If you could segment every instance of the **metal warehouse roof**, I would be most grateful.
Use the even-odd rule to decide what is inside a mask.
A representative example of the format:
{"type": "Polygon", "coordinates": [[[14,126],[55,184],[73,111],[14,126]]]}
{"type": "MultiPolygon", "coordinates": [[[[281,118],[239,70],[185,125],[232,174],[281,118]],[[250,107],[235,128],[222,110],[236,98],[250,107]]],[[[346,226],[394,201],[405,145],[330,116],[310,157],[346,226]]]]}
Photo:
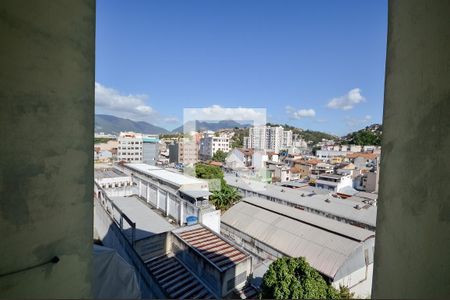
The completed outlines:
{"type": "MultiPolygon", "coordinates": [[[[266,208],[252,204],[256,199],[249,199],[240,202],[229,209],[222,217],[221,222],[273,248],[287,256],[296,257],[304,256],[312,267],[328,277],[333,278],[337,272],[346,262],[355,251],[362,246],[362,243],[348,237],[328,231],[331,224],[315,215],[311,214],[307,217],[305,213],[300,213],[296,216],[303,221],[301,221],[274,211],[278,210],[286,213],[286,206],[261,199],[265,204],[266,208]],[[307,218],[310,223],[317,223],[313,225],[305,223],[307,218]],[[316,225],[319,224],[327,230],[321,228],[316,225]],[[273,211],[266,209],[270,207],[273,211]]],[[[357,228],[352,227],[344,230],[343,226],[334,230],[344,232],[348,235],[352,235],[361,239],[367,236],[362,232],[358,232],[357,228]],[[354,235],[349,231],[355,230],[354,235]]]]}
{"type": "Polygon", "coordinates": [[[212,293],[208,291],[206,287],[175,257],[170,253],[169,255],[157,258],[147,263],[147,267],[152,275],[154,277],[169,299],[213,299],[215,298],[212,293]]]}
{"type": "Polygon", "coordinates": [[[250,256],[248,255],[233,245],[217,235],[210,230],[198,224],[192,226],[180,228],[172,232],[192,248],[198,251],[204,258],[221,271],[229,269],[250,256]]]}
{"type": "Polygon", "coordinates": [[[344,223],[325,217],[299,209],[294,208],[261,198],[257,197],[248,197],[241,200],[257,207],[271,211],[278,214],[324,230],[328,231],[359,242],[363,242],[369,238],[374,237],[375,233],[372,231],[348,224],[344,223]]]}
{"type": "Polygon", "coordinates": [[[189,184],[197,184],[206,183],[205,181],[189,176],[182,174],[169,171],[162,168],[153,166],[146,164],[141,164],[130,163],[124,165],[129,168],[160,179],[178,186],[189,184]]]}
{"type": "Polygon", "coordinates": [[[364,208],[358,209],[354,208],[362,203],[356,200],[356,196],[351,197],[354,199],[342,199],[333,197],[330,193],[326,193],[316,188],[304,188],[292,189],[271,184],[266,184],[252,180],[245,180],[241,178],[230,175],[226,175],[224,178],[229,185],[258,193],[267,196],[283,200],[287,202],[305,207],[350,220],[376,227],[376,223],[377,207],[368,205],[364,208]]]}
{"type": "MultiPolygon", "coordinates": [[[[137,240],[145,238],[156,234],[173,230],[175,227],[154,211],[135,196],[131,196],[129,197],[109,197],[113,202],[132,222],[136,223],[135,239],[137,240]]],[[[124,221],[123,225],[126,232],[130,230],[128,223],[124,221]]],[[[119,216],[113,216],[116,218],[119,216]]]]}

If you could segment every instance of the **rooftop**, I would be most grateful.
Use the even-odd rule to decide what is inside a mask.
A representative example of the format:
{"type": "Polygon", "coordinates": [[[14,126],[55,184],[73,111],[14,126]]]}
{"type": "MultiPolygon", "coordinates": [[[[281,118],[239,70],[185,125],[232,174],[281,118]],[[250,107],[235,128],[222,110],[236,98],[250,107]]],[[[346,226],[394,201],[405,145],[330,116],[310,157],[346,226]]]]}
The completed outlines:
{"type": "Polygon", "coordinates": [[[303,187],[296,189],[292,189],[272,184],[267,184],[252,180],[246,180],[232,175],[226,174],[224,178],[229,185],[251,191],[274,198],[280,199],[295,205],[306,207],[332,215],[368,225],[372,227],[376,227],[376,220],[377,208],[374,206],[370,206],[363,209],[356,209],[355,206],[361,204],[362,199],[358,201],[354,200],[356,195],[346,199],[341,199],[333,197],[331,193],[314,187],[303,187]]]}
{"type": "Polygon", "coordinates": [[[107,168],[105,169],[94,169],[94,178],[97,179],[111,178],[124,177],[130,177],[124,173],[123,173],[118,170],[111,168],[107,168]]]}
{"type": "MultiPolygon", "coordinates": [[[[128,197],[109,197],[112,201],[132,222],[136,223],[135,240],[139,240],[156,234],[173,230],[175,226],[169,223],[165,218],[161,216],[140,200],[135,196],[130,196],[128,197]]],[[[123,222],[125,231],[126,232],[131,229],[127,222],[123,222]]],[[[120,216],[115,216],[113,217],[117,218],[120,216]]]]}
{"type": "Polygon", "coordinates": [[[336,174],[320,174],[319,176],[319,180],[321,178],[339,179],[341,179],[343,176],[344,178],[344,176],[336,174]]]}
{"type": "Polygon", "coordinates": [[[171,232],[182,240],[190,247],[194,249],[202,255],[209,262],[222,272],[234,266],[250,256],[248,255],[221,237],[210,230],[198,224],[196,225],[179,228],[171,232]]]}
{"type": "Polygon", "coordinates": [[[375,153],[374,153],[356,152],[355,153],[351,153],[347,154],[347,157],[350,158],[355,158],[360,157],[373,160],[373,159],[377,158],[378,155],[375,153]]]}
{"type": "Polygon", "coordinates": [[[175,185],[180,186],[190,184],[202,184],[202,183],[206,184],[206,182],[202,180],[198,179],[194,177],[178,173],[179,172],[172,172],[160,167],[158,167],[146,164],[141,164],[129,163],[124,165],[129,168],[140,172],[145,174],[165,181],[175,185]]]}
{"type": "Polygon", "coordinates": [[[229,209],[222,217],[222,223],[242,232],[251,237],[262,242],[287,256],[295,257],[304,256],[313,268],[332,279],[339,270],[361,246],[363,242],[374,237],[374,232],[356,227],[300,210],[295,209],[267,200],[254,197],[244,199],[229,209]]]}
{"type": "Polygon", "coordinates": [[[171,254],[169,254],[155,259],[147,263],[147,267],[152,275],[154,277],[169,299],[213,299],[215,298],[197,278],[175,257],[171,254]]]}

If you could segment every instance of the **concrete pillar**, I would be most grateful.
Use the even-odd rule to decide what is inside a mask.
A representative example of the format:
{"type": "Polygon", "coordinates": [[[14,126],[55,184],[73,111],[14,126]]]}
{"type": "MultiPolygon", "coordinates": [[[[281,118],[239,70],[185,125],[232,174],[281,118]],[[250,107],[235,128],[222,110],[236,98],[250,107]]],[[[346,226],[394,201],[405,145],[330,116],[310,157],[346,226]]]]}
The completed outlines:
{"type": "Polygon", "coordinates": [[[92,280],[93,194],[94,72],[95,0],[73,1],[37,1],[3,0],[0,4],[0,34],[1,38],[0,57],[0,164],[0,235],[2,239],[0,249],[0,274],[10,273],[0,278],[0,298],[90,298],[92,280]],[[47,262],[54,256],[59,256],[59,263],[50,263],[27,270],[23,269],[47,262]]]}
{"type": "Polygon", "coordinates": [[[184,208],[185,204],[184,201],[180,201],[179,208],[180,206],[179,215],[179,224],[181,227],[184,223],[184,208]]]}
{"type": "Polygon", "coordinates": [[[442,0],[431,1],[409,0],[407,1],[389,1],[389,15],[383,131],[383,137],[379,194],[373,289],[372,296],[376,298],[447,298],[450,294],[450,281],[449,277],[450,263],[450,190],[448,186],[450,173],[450,1],[442,0]]]}
{"type": "Polygon", "coordinates": [[[156,187],[156,208],[159,209],[160,209],[160,193],[159,188],[156,187]]]}
{"type": "Polygon", "coordinates": [[[146,202],[149,203],[150,201],[150,185],[148,182],[147,187],[146,192],[147,190],[146,197],[146,202]]]}
{"type": "Polygon", "coordinates": [[[140,179],[138,179],[138,187],[139,193],[138,191],[139,197],[142,197],[142,180],[140,179]]]}
{"type": "Polygon", "coordinates": [[[168,193],[167,192],[165,197],[166,205],[166,216],[169,216],[169,210],[170,198],[168,193]]]}

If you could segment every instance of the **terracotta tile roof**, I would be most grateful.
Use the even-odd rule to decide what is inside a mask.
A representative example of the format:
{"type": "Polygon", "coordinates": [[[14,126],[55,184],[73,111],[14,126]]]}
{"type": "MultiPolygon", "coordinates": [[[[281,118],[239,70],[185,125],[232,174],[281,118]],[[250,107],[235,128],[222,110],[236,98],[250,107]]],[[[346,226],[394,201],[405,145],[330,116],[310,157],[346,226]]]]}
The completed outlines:
{"type": "Polygon", "coordinates": [[[300,173],[301,170],[297,167],[292,167],[290,170],[291,173],[300,173]]]}
{"type": "Polygon", "coordinates": [[[376,159],[378,155],[375,153],[366,153],[362,152],[360,153],[351,153],[347,154],[347,157],[353,159],[359,157],[360,157],[373,160],[374,159],[376,159]]]}
{"type": "Polygon", "coordinates": [[[222,162],[212,161],[209,163],[209,165],[216,166],[220,167],[224,165],[223,164],[222,162]]]}

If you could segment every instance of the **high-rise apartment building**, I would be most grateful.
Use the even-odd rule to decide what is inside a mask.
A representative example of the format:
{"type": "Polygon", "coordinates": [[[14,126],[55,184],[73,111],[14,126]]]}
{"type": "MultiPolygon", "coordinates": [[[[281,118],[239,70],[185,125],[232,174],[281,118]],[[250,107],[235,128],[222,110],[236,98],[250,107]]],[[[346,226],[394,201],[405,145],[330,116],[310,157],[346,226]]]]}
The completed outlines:
{"type": "Polygon", "coordinates": [[[282,126],[270,127],[272,126],[254,126],[249,129],[249,137],[244,140],[244,146],[247,148],[251,148],[259,150],[268,150],[278,152],[282,149],[292,146],[292,131],[285,131],[282,126]]]}

